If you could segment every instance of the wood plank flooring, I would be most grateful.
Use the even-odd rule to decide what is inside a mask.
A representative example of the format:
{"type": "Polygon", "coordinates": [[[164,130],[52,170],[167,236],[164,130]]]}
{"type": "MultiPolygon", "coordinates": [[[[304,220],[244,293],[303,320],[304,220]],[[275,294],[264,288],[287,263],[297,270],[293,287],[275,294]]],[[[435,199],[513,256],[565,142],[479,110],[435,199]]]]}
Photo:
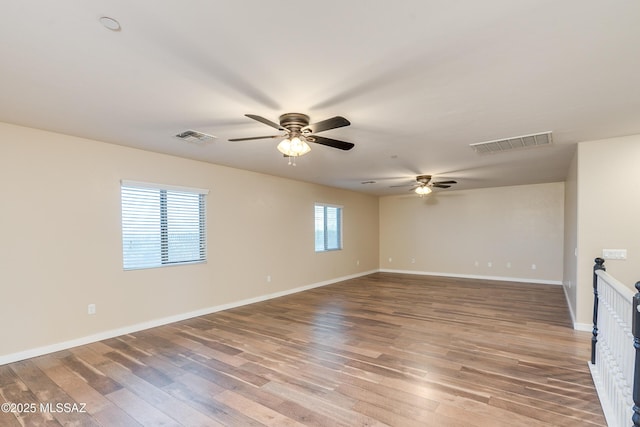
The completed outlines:
{"type": "Polygon", "coordinates": [[[0,403],[23,404],[21,413],[0,412],[0,426],[384,426],[605,426],[604,420],[586,363],[590,356],[590,333],[573,331],[561,286],[553,286],[380,273],[87,345],[36,358],[0,366],[0,403]]]}

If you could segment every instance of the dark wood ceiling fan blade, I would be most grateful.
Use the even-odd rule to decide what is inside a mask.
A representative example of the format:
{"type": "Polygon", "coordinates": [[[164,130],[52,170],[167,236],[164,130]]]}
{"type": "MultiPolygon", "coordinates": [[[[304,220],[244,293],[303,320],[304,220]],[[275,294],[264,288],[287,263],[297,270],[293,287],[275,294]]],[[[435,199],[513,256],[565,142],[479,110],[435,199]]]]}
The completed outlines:
{"type": "Polygon", "coordinates": [[[451,180],[447,181],[440,181],[433,183],[434,185],[437,184],[457,184],[457,181],[451,180]]]}
{"type": "Polygon", "coordinates": [[[420,185],[421,184],[417,184],[413,183],[415,184],[407,184],[397,185],[389,186],[389,188],[409,187],[416,187],[420,185]]]}
{"type": "Polygon", "coordinates": [[[354,144],[352,143],[314,135],[311,135],[306,138],[308,142],[313,142],[319,144],[335,148],[347,151],[353,148],[354,144]]]}
{"type": "Polygon", "coordinates": [[[432,185],[433,187],[442,188],[450,188],[451,186],[452,185],[447,185],[439,183],[433,183],[432,185]]]}
{"type": "Polygon", "coordinates": [[[280,125],[273,122],[263,117],[257,115],[249,114],[245,114],[245,116],[252,119],[260,122],[276,129],[280,130],[284,130],[280,125]]]}
{"type": "Polygon", "coordinates": [[[346,118],[340,116],[336,116],[316,123],[311,124],[301,129],[306,132],[307,130],[311,133],[316,133],[332,129],[348,126],[351,124],[346,118]]]}
{"type": "Polygon", "coordinates": [[[274,135],[270,136],[261,136],[253,137],[241,138],[237,138],[229,139],[228,141],[234,142],[241,141],[245,141],[263,139],[282,138],[286,137],[286,135],[274,135]]]}

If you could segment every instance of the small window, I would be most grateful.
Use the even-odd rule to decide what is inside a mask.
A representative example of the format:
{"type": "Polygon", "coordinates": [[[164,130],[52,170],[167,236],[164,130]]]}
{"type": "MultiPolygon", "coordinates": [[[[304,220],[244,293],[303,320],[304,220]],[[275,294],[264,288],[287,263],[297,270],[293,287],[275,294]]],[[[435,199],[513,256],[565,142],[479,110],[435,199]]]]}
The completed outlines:
{"type": "Polygon", "coordinates": [[[322,204],[315,204],[315,252],[338,250],[342,249],[342,207],[322,204]]]}
{"type": "Polygon", "coordinates": [[[206,261],[205,198],[208,190],[189,189],[152,184],[123,181],[121,187],[122,221],[123,265],[125,270],[148,268],[206,261]]]}

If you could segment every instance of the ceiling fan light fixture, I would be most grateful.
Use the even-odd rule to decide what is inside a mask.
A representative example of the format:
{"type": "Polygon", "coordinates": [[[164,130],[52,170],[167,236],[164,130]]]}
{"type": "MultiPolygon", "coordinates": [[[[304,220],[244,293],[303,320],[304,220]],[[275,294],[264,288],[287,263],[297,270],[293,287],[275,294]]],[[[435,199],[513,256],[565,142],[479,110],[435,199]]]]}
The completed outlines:
{"type": "Polygon", "coordinates": [[[278,151],[287,156],[292,157],[298,157],[308,153],[311,149],[307,142],[303,139],[297,136],[291,138],[286,138],[279,143],[277,147],[278,151]]]}
{"type": "Polygon", "coordinates": [[[419,186],[415,189],[415,192],[421,196],[426,195],[432,192],[432,190],[429,186],[423,185],[419,186]]]}

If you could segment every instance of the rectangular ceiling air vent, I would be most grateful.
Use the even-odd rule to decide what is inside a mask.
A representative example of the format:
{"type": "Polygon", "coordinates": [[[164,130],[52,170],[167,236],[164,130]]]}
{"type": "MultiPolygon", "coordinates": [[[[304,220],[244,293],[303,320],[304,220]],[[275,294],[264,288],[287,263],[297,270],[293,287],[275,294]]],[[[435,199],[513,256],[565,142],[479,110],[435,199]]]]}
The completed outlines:
{"type": "Polygon", "coordinates": [[[199,143],[203,143],[210,140],[216,139],[215,136],[199,132],[192,130],[187,130],[174,136],[185,141],[199,143]]]}
{"type": "Polygon", "coordinates": [[[552,143],[552,131],[515,137],[472,144],[469,145],[479,154],[502,152],[515,149],[548,145],[552,143]]]}

